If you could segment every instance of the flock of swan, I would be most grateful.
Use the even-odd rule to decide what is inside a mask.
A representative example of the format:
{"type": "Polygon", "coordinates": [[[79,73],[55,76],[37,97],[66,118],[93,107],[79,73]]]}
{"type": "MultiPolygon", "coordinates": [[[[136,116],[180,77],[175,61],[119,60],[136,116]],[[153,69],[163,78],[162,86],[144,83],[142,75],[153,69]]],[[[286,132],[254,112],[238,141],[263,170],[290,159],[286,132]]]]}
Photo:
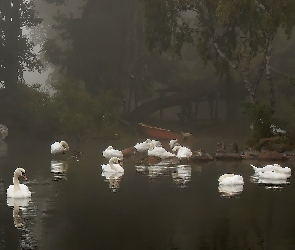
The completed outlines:
{"type": "MultiPolygon", "coordinates": [[[[192,155],[192,151],[188,148],[179,144],[177,139],[171,140],[169,144],[171,152],[166,150],[159,141],[147,139],[143,142],[135,144],[134,147],[139,154],[147,154],[147,157],[159,157],[161,160],[162,166],[170,162],[171,159],[178,158],[180,163],[184,159],[188,160],[192,155]]],[[[273,184],[286,184],[291,175],[291,169],[288,167],[282,167],[278,164],[269,165],[259,168],[251,164],[249,164],[253,167],[254,173],[253,177],[258,183],[273,184]]],[[[101,165],[102,175],[111,181],[118,179],[124,174],[124,169],[121,164],[124,158],[122,151],[115,149],[111,146],[108,146],[102,153],[103,157],[109,160],[109,163],[101,165]]],[[[31,192],[25,184],[20,184],[19,177],[23,177],[25,180],[27,179],[25,169],[21,168],[17,168],[14,172],[13,180],[13,184],[7,188],[7,198],[27,198],[31,197],[31,192]]],[[[243,190],[244,181],[242,176],[229,173],[227,173],[220,176],[218,180],[219,184],[219,191],[230,194],[237,193],[243,190]]],[[[61,154],[65,154],[65,152],[69,151],[69,146],[64,140],[59,142],[56,142],[51,145],[51,153],[54,155],[61,154]]],[[[186,175],[188,170],[184,167],[188,165],[181,165],[177,169],[179,175],[183,174],[186,175]]],[[[153,171],[153,166],[151,166],[151,171],[153,171]]]]}

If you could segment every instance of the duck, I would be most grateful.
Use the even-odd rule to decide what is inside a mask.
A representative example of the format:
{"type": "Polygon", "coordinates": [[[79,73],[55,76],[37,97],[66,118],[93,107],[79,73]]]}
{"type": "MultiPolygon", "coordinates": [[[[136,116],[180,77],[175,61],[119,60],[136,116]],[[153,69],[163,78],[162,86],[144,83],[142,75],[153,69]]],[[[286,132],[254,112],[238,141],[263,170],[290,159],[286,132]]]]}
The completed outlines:
{"type": "Polygon", "coordinates": [[[113,148],[113,146],[107,146],[109,147],[105,149],[102,154],[104,155],[102,156],[108,159],[113,158],[111,157],[116,157],[120,159],[121,160],[123,160],[123,155],[122,151],[118,150],[113,148]]]}
{"type": "Polygon", "coordinates": [[[241,175],[237,175],[230,173],[226,174],[224,174],[220,176],[218,180],[220,186],[221,185],[242,185],[244,184],[243,177],[241,175]]]}
{"type": "Polygon", "coordinates": [[[120,159],[117,157],[113,157],[109,160],[109,164],[105,164],[101,165],[102,168],[102,172],[114,172],[112,173],[119,172],[124,172],[124,168],[120,165],[120,159]]]}
{"type": "Polygon", "coordinates": [[[280,173],[284,173],[287,177],[288,179],[291,175],[291,169],[288,167],[282,167],[280,166],[282,165],[274,163],[276,164],[270,164],[265,166],[261,168],[257,167],[252,164],[250,164],[255,172],[256,175],[260,175],[261,172],[270,171],[275,171],[280,173]]]}
{"type": "Polygon", "coordinates": [[[51,154],[55,155],[58,154],[65,154],[65,152],[69,150],[69,146],[67,142],[63,141],[58,142],[57,140],[56,142],[51,145],[51,154]]]}
{"type": "Polygon", "coordinates": [[[175,157],[175,155],[173,153],[169,152],[165,149],[162,147],[155,147],[153,143],[150,143],[149,146],[148,152],[148,156],[153,156],[161,158],[163,160],[170,158],[175,157]]]}
{"type": "Polygon", "coordinates": [[[178,146],[176,146],[171,150],[175,153],[176,157],[180,159],[180,161],[183,159],[187,159],[188,162],[190,160],[188,159],[192,156],[192,152],[189,148],[182,146],[176,145],[178,146]]]}
{"type": "Polygon", "coordinates": [[[25,184],[20,184],[19,181],[18,177],[21,176],[26,180],[27,180],[25,169],[21,168],[17,168],[14,172],[13,183],[13,185],[10,185],[7,189],[7,197],[10,198],[27,198],[31,197],[31,193],[28,188],[25,184]]]}

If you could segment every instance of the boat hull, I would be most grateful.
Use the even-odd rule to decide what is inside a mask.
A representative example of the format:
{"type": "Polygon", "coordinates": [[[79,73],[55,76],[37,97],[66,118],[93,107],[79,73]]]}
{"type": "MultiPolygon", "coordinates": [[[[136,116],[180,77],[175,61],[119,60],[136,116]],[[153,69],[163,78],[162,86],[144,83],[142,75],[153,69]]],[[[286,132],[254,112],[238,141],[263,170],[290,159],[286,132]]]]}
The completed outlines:
{"type": "Polygon", "coordinates": [[[141,123],[138,124],[140,129],[143,134],[151,138],[165,140],[177,139],[180,140],[184,137],[182,135],[172,131],[157,127],[151,126],[141,123]]]}

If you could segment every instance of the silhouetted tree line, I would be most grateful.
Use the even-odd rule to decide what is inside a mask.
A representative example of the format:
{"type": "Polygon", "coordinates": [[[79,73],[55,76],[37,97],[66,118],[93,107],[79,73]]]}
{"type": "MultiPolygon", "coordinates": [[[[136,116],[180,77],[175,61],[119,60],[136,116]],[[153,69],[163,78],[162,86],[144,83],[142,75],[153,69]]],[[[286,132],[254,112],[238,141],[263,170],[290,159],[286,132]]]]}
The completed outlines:
{"type": "MultiPolygon", "coordinates": [[[[224,94],[230,107],[235,106],[243,85],[244,89],[243,96],[246,92],[253,109],[264,101],[269,107],[269,116],[274,116],[277,99],[283,100],[289,80],[292,76],[292,68],[281,68],[277,62],[272,63],[276,58],[285,62],[285,56],[294,46],[294,39],[288,40],[292,35],[295,20],[294,16],[295,4],[293,0],[286,0],[278,2],[253,0],[244,2],[208,0],[197,1],[151,0],[133,0],[123,1],[93,0],[81,1],[80,15],[64,13],[64,9],[71,10],[71,2],[64,0],[41,0],[54,7],[54,23],[40,29],[35,28],[43,24],[34,5],[38,0],[27,2],[16,0],[12,2],[1,0],[1,15],[0,30],[2,35],[0,47],[1,63],[0,67],[1,79],[5,87],[0,92],[2,99],[14,93],[16,84],[23,81],[22,76],[24,68],[41,70],[40,59],[32,52],[33,44],[28,38],[22,35],[22,28],[27,27],[36,32],[42,37],[42,59],[54,67],[55,77],[51,77],[51,84],[60,94],[61,85],[73,80],[94,100],[105,90],[117,106],[116,110],[125,113],[130,111],[153,96],[155,85],[173,86],[181,84],[185,87],[206,82],[221,82],[215,86],[216,91],[224,94]],[[280,93],[275,96],[275,90],[280,93]],[[195,68],[196,63],[201,66],[195,68]],[[234,100],[230,106],[230,100],[234,100]]],[[[38,11],[42,14],[47,11],[41,7],[38,11]]]]}

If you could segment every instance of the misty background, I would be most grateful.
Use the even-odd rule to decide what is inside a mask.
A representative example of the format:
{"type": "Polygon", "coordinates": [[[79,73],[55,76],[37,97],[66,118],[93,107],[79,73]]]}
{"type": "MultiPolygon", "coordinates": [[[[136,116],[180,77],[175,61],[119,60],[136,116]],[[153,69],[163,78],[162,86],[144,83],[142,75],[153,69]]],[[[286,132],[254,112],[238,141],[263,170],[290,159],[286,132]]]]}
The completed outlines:
{"type": "Polygon", "coordinates": [[[144,0],[113,1],[77,0],[72,1],[60,0],[43,0],[25,1],[15,0],[3,2],[1,9],[1,63],[0,118],[2,123],[13,129],[19,130],[28,129],[51,135],[65,134],[79,138],[94,134],[101,135],[126,134],[125,123],[145,122],[179,131],[184,129],[193,132],[204,127],[211,126],[212,130],[222,126],[221,133],[225,129],[240,128],[256,141],[260,138],[271,136],[270,123],[290,131],[294,131],[293,119],[294,109],[294,19],[292,15],[295,4],[290,1],[276,4],[267,2],[258,4],[254,1],[237,4],[224,1],[176,2],[169,0],[159,2],[144,0]],[[250,124],[254,124],[254,130],[249,129],[250,124]]]}

